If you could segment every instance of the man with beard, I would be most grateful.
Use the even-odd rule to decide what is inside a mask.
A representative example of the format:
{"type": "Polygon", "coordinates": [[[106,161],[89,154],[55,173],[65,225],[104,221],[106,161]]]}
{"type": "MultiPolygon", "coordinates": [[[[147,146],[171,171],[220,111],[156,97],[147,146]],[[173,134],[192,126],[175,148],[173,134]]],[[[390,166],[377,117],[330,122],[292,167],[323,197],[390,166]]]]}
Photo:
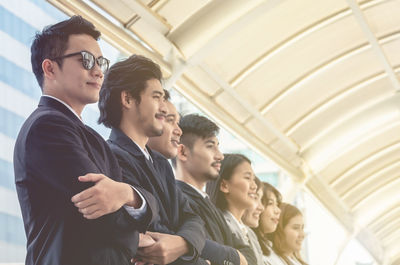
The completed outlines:
{"type": "MultiPolygon", "coordinates": [[[[218,178],[221,162],[224,157],[219,148],[219,143],[217,136],[219,129],[217,125],[205,117],[194,114],[183,116],[179,124],[182,131],[181,143],[178,149],[178,154],[174,164],[176,170],[177,184],[188,199],[193,210],[201,217],[205,224],[207,238],[219,243],[236,248],[240,259],[240,264],[255,264],[256,260],[253,251],[239,238],[233,236],[221,212],[212,204],[204,190],[206,183],[218,178]]],[[[222,256],[218,252],[218,248],[214,248],[213,256],[222,256]]],[[[205,251],[209,250],[206,243],[205,251]]]]}
{"type": "Polygon", "coordinates": [[[151,236],[156,241],[153,245],[139,249],[137,259],[143,262],[158,264],[208,264],[205,260],[197,259],[204,246],[205,237],[204,225],[200,218],[194,213],[180,192],[176,188],[171,167],[164,167],[168,162],[163,156],[147,147],[149,137],[162,135],[163,128],[167,113],[164,91],[161,84],[162,75],[159,66],[143,56],[133,55],[127,59],[114,64],[107,73],[100,94],[99,104],[100,114],[99,122],[112,129],[108,142],[112,150],[116,156],[124,174],[124,181],[132,185],[138,185],[149,191],[155,196],[159,206],[159,219],[152,223],[146,234],[151,236]]]}

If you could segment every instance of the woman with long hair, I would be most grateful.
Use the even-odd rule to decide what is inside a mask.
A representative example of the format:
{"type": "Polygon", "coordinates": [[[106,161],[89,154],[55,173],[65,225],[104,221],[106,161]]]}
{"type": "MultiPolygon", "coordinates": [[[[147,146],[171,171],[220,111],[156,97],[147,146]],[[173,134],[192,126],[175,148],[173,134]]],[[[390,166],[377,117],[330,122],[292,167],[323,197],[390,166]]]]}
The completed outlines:
{"type": "Polygon", "coordinates": [[[290,204],[285,203],[281,203],[280,207],[281,211],[279,222],[277,228],[271,237],[273,244],[273,249],[276,254],[280,257],[284,264],[291,265],[308,265],[302,258],[300,254],[302,243],[305,237],[304,232],[304,222],[302,214],[298,208],[290,204]]]}
{"type": "Polygon", "coordinates": [[[242,238],[244,242],[252,248],[257,259],[257,265],[263,265],[263,256],[258,242],[256,236],[253,235],[254,241],[251,234],[249,234],[249,228],[243,223],[242,219],[246,210],[254,206],[257,196],[257,186],[255,180],[255,175],[249,159],[243,155],[239,154],[224,154],[224,159],[221,164],[220,175],[217,180],[207,183],[206,191],[209,195],[212,202],[221,210],[230,229],[237,237],[242,238]]]}
{"type": "Polygon", "coordinates": [[[282,197],[279,191],[273,186],[267,182],[263,182],[263,196],[261,201],[264,207],[264,211],[260,215],[259,225],[255,230],[264,256],[265,264],[281,264],[281,260],[274,252],[272,248],[272,243],[268,236],[275,231],[278,225],[280,215],[281,211],[279,207],[282,201],[282,197]]]}

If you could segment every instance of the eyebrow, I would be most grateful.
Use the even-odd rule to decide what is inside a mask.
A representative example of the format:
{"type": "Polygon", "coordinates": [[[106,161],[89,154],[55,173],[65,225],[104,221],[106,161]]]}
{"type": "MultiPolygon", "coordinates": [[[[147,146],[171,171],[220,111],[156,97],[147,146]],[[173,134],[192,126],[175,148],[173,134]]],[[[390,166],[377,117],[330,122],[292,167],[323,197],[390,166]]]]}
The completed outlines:
{"type": "Polygon", "coordinates": [[[213,140],[209,139],[210,140],[205,141],[205,143],[210,143],[215,144],[217,143],[213,140]]]}
{"type": "Polygon", "coordinates": [[[159,96],[164,96],[165,94],[163,92],[156,90],[155,89],[152,93],[153,95],[156,94],[161,95],[159,96]]]}
{"type": "Polygon", "coordinates": [[[174,114],[167,114],[166,117],[172,117],[176,118],[176,115],[174,114]]]}

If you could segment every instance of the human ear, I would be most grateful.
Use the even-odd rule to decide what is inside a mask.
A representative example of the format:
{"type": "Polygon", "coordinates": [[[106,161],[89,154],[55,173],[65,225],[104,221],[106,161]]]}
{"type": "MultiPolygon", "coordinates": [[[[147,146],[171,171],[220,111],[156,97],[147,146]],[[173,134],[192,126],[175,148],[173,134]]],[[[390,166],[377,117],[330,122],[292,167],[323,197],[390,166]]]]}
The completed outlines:
{"type": "Polygon", "coordinates": [[[54,69],[54,62],[48,59],[45,59],[42,63],[42,68],[44,77],[51,79],[54,79],[54,74],[55,76],[54,69]]]}
{"type": "Polygon", "coordinates": [[[122,107],[126,108],[130,108],[130,105],[132,101],[132,99],[128,91],[125,90],[121,92],[121,103],[122,107]]]}
{"type": "Polygon", "coordinates": [[[187,161],[187,152],[186,148],[183,144],[179,144],[178,147],[177,158],[182,161],[187,161]]]}
{"type": "Polygon", "coordinates": [[[220,191],[226,194],[230,193],[229,192],[229,187],[228,182],[224,179],[222,179],[220,183],[220,191]]]}

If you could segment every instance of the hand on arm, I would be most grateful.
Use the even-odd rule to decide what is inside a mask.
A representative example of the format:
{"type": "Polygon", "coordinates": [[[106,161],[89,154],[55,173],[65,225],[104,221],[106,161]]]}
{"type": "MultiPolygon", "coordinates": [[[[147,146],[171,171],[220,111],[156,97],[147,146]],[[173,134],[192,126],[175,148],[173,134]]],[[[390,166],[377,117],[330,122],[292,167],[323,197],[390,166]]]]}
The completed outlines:
{"type": "Polygon", "coordinates": [[[240,260],[240,265],[248,265],[248,264],[247,260],[239,250],[237,250],[240,260]]]}
{"type": "Polygon", "coordinates": [[[164,234],[153,232],[148,232],[145,234],[151,236],[155,240],[155,244],[152,244],[151,246],[140,248],[137,253],[138,259],[143,262],[162,265],[171,263],[180,257],[186,254],[189,250],[187,242],[181,237],[176,235],[164,234]]]}
{"type": "Polygon", "coordinates": [[[131,206],[137,208],[142,204],[142,202],[139,196],[128,184],[115,181],[102,174],[89,173],[84,176],[79,176],[79,181],[84,182],[94,182],[95,185],[73,196],[71,200],[83,215],[86,219],[95,219],[107,214],[115,212],[124,205],[131,206]]]}

